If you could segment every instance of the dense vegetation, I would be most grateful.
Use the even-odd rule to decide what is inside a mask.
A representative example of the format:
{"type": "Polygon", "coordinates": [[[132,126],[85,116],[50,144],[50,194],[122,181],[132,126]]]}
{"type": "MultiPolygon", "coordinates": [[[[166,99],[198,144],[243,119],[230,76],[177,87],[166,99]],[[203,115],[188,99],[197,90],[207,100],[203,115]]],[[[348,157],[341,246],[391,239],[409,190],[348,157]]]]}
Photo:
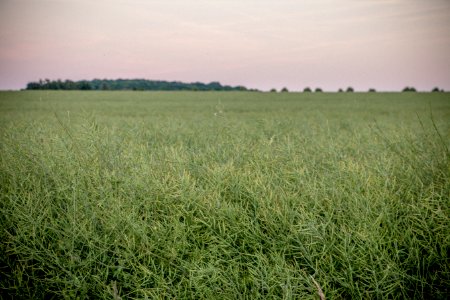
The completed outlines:
{"type": "Polygon", "coordinates": [[[449,186],[450,97],[449,93],[276,93],[66,92],[0,92],[0,288],[5,298],[69,298],[140,299],[144,298],[203,299],[317,299],[321,290],[328,299],[375,298],[382,299],[397,298],[447,299],[450,283],[450,219],[449,186]]]}
{"type": "MultiPolygon", "coordinates": [[[[177,81],[168,81],[137,79],[100,79],[73,81],[71,80],[59,80],[42,79],[36,82],[29,82],[26,87],[26,90],[120,90],[149,91],[260,91],[256,89],[249,89],[244,86],[235,86],[223,85],[218,82],[211,82],[207,84],[199,82],[189,83],[185,83],[177,81]]],[[[416,92],[415,87],[405,87],[401,92],[416,92]]],[[[445,92],[435,86],[431,92],[445,92]]],[[[312,92],[311,88],[305,87],[302,92],[312,92]]],[[[284,92],[289,92],[288,87],[284,87],[279,91],[284,92]]],[[[353,87],[348,87],[345,92],[354,92],[353,87]]],[[[323,90],[318,87],[314,92],[322,92],[323,90]]],[[[375,88],[370,88],[368,92],[376,92],[375,88]]],[[[276,88],[272,88],[270,92],[276,92],[276,88]]],[[[343,89],[339,89],[338,92],[343,92],[343,89]]]]}
{"type": "Polygon", "coordinates": [[[118,79],[114,80],[104,79],[84,80],[78,81],[64,80],[66,81],[45,79],[37,82],[32,82],[28,83],[26,89],[29,90],[135,90],[166,91],[245,91],[248,89],[243,86],[235,86],[223,85],[218,82],[212,82],[207,84],[199,82],[191,83],[186,83],[175,81],[162,81],[139,79],[118,79]]]}

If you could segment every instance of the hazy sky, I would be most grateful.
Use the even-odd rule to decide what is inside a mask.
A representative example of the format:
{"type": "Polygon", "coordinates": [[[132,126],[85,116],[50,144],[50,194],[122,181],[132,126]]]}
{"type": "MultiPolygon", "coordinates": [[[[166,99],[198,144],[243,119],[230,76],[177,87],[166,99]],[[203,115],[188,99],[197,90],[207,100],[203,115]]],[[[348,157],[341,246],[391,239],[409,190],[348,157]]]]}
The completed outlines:
{"type": "Polygon", "coordinates": [[[450,90],[450,0],[163,0],[0,0],[0,89],[13,89],[24,88],[27,82],[45,78],[55,79],[132,78],[209,82],[213,81],[262,89],[287,87],[291,90],[300,90],[307,86],[331,90],[352,86],[357,90],[366,90],[371,87],[381,90],[398,90],[408,85],[423,90],[429,90],[435,86],[450,90]]]}

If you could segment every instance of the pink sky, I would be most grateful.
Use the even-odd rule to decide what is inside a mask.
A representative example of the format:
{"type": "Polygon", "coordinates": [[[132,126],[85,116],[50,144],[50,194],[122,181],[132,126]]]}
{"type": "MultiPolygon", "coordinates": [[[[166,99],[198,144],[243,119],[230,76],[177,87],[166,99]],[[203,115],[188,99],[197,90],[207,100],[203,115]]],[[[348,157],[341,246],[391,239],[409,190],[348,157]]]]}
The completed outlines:
{"type": "Polygon", "coordinates": [[[45,78],[55,79],[132,78],[207,82],[218,81],[224,84],[239,85],[266,90],[285,86],[292,90],[301,90],[307,86],[331,91],[351,86],[358,90],[366,90],[371,87],[381,90],[399,90],[408,85],[423,90],[431,90],[435,85],[450,91],[450,0],[192,0],[0,0],[0,89],[23,89],[27,82],[45,78]]]}

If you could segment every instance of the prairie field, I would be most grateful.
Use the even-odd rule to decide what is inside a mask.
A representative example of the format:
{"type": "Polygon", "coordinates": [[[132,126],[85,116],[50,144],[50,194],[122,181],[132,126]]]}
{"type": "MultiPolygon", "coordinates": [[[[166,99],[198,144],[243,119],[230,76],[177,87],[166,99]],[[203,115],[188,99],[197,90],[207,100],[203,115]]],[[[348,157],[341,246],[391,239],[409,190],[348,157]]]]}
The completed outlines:
{"type": "Polygon", "coordinates": [[[303,299],[411,299],[448,299],[450,284],[450,93],[287,93],[233,92],[103,92],[21,91],[0,93],[0,281],[1,297],[19,299],[303,299]]]}

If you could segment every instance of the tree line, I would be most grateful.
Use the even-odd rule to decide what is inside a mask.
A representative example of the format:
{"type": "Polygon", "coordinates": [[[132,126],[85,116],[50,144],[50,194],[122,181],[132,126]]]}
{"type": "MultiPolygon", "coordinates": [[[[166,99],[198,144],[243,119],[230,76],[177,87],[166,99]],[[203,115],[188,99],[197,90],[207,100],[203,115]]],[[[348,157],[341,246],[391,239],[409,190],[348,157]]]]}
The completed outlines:
{"type": "Polygon", "coordinates": [[[187,83],[176,81],[161,81],[141,79],[117,79],[113,80],[107,79],[79,80],[81,81],[61,80],[56,80],[42,79],[36,82],[29,82],[26,87],[27,90],[137,90],[142,91],[146,90],[155,91],[257,91],[252,89],[248,89],[243,86],[235,86],[223,85],[219,82],[211,82],[206,84],[201,82],[187,83]]]}
{"type": "MultiPolygon", "coordinates": [[[[187,83],[176,81],[147,80],[145,79],[100,79],[73,81],[71,80],[57,80],[41,79],[36,82],[29,82],[26,87],[27,90],[117,90],[160,91],[260,91],[256,89],[249,89],[244,86],[235,86],[223,85],[219,82],[211,82],[206,84],[201,82],[187,83]]],[[[302,92],[324,92],[321,88],[312,89],[309,87],[305,87],[302,92]]],[[[416,92],[416,88],[407,86],[401,92],[416,92]]],[[[346,89],[339,89],[338,92],[355,92],[351,86],[346,89]]],[[[444,92],[444,90],[434,87],[431,92],[444,92]]],[[[285,86],[279,92],[290,92],[285,86]]],[[[376,92],[375,88],[370,88],[368,92],[376,92]]],[[[270,92],[278,92],[274,87],[270,92]]]]}
{"type": "MultiPolygon", "coordinates": [[[[413,87],[406,86],[402,91],[403,92],[417,92],[417,90],[413,87]]],[[[355,91],[352,87],[348,87],[345,91],[341,88],[338,89],[338,92],[341,93],[345,92],[350,93],[355,91]]],[[[313,91],[314,90],[309,87],[305,87],[302,92],[306,93],[313,92],[313,91]]],[[[442,89],[439,89],[438,87],[434,87],[431,91],[432,92],[446,92],[442,89]]],[[[372,88],[368,88],[368,92],[372,93],[376,93],[376,89],[372,88]]],[[[284,87],[279,91],[282,92],[289,92],[289,90],[285,87],[284,87]]],[[[315,87],[314,92],[322,92],[324,91],[320,88],[316,88],[315,87]]],[[[276,92],[278,91],[274,88],[273,88],[269,91],[272,92],[276,92]]]]}

